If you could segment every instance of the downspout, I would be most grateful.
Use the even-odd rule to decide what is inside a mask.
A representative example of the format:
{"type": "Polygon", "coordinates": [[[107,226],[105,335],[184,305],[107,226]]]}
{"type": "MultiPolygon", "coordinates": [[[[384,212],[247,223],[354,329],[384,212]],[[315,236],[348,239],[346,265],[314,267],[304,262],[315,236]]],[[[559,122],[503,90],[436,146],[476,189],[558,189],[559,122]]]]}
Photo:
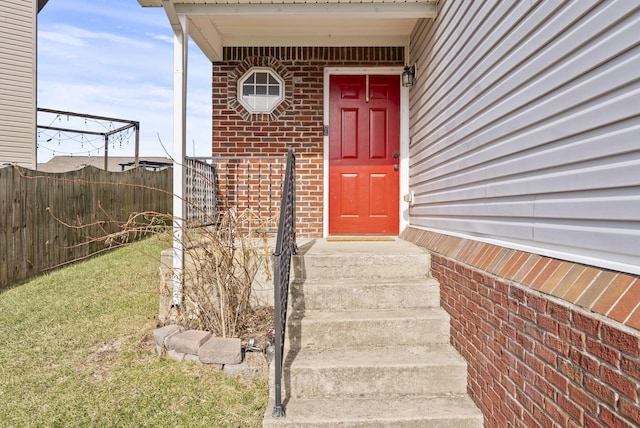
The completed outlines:
{"type": "Polygon", "coordinates": [[[163,6],[174,31],[174,143],[173,156],[174,160],[173,181],[173,285],[172,290],[174,307],[182,304],[183,294],[185,238],[185,204],[186,184],[184,163],[186,151],[186,108],[187,86],[188,36],[188,21],[186,16],[182,15],[178,16],[171,0],[162,0],[163,6]]]}

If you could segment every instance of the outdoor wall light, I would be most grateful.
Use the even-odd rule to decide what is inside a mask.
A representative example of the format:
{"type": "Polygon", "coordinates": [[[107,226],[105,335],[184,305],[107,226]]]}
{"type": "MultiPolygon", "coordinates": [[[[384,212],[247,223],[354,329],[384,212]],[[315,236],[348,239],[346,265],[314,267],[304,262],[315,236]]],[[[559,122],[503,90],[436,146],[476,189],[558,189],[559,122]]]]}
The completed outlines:
{"type": "Polygon", "coordinates": [[[410,67],[407,64],[404,68],[402,75],[402,86],[405,87],[411,87],[414,85],[416,78],[416,66],[415,64],[410,67]]]}

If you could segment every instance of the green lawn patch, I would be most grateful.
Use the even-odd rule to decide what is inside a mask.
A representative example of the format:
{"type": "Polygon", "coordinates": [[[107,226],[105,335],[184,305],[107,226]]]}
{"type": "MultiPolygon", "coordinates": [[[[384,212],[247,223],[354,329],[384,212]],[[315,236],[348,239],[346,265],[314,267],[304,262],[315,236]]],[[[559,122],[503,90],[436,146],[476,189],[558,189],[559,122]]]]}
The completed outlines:
{"type": "Polygon", "coordinates": [[[0,293],[0,419],[2,426],[17,427],[45,426],[50,427],[257,427],[261,425],[268,394],[267,382],[227,378],[218,368],[160,358],[155,352],[152,335],[157,323],[160,251],[169,245],[168,241],[154,237],[48,274],[0,293]]]}

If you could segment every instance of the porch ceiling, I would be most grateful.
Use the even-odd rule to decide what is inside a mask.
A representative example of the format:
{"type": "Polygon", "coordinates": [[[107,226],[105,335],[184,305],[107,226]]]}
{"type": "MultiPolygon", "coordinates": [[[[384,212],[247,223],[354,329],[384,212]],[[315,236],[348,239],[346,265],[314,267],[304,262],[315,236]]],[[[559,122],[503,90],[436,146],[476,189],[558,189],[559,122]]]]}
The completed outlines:
{"type": "Polygon", "coordinates": [[[435,18],[437,0],[392,1],[388,0],[363,0],[357,3],[340,0],[309,2],[294,0],[275,0],[262,2],[254,0],[137,0],[142,7],[164,7],[172,26],[179,25],[179,16],[186,16],[189,21],[188,31],[191,37],[212,62],[223,60],[223,47],[230,46],[403,46],[408,45],[410,35],[419,18],[435,18]]]}

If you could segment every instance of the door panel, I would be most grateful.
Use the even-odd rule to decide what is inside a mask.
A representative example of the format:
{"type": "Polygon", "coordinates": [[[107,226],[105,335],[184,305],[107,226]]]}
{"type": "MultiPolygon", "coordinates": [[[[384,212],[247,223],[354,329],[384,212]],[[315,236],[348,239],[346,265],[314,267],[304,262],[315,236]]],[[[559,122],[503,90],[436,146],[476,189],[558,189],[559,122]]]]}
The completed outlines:
{"type": "Polygon", "coordinates": [[[397,234],[399,226],[399,160],[400,110],[399,106],[400,92],[400,76],[369,76],[369,85],[365,76],[335,76],[330,76],[329,182],[329,234],[397,234]]]}

